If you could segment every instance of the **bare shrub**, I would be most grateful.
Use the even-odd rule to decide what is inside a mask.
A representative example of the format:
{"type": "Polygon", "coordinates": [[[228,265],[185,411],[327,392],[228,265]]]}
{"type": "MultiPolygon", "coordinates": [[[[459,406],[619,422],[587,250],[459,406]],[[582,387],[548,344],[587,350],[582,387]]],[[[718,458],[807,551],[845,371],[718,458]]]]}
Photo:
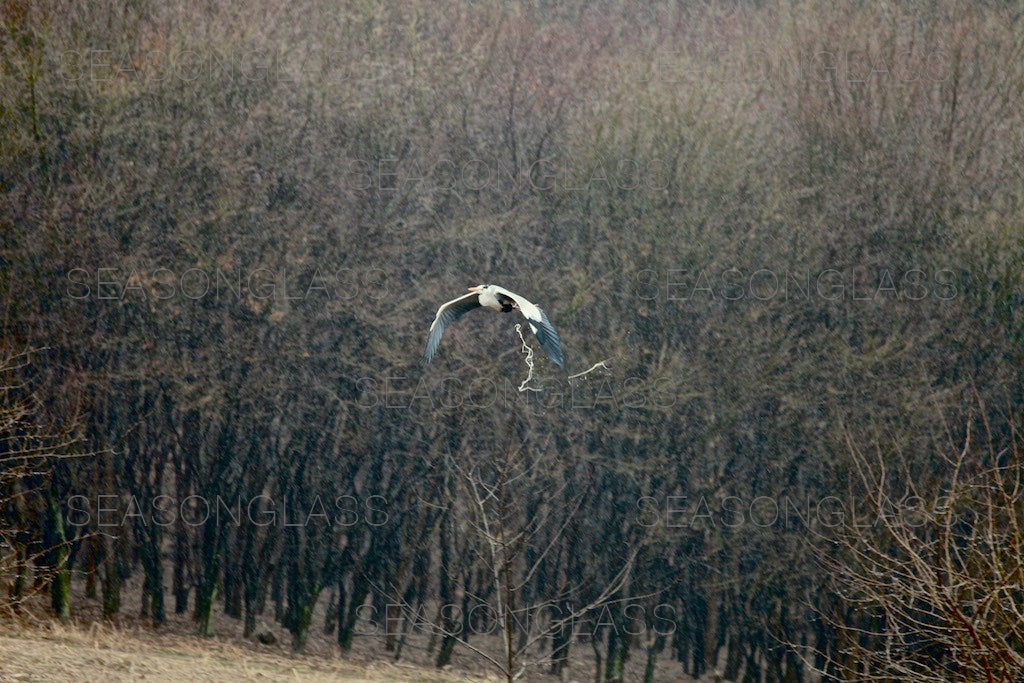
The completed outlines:
{"type": "Polygon", "coordinates": [[[967,419],[961,452],[946,458],[940,476],[919,480],[880,447],[861,448],[850,441],[850,451],[864,496],[865,507],[837,538],[842,550],[829,563],[841,595],[855,610],[853,623],[835,624],[844,645],[835,658],[836,671],[861,681],[967,682],[971,681],[1012,682],[1024,668],[1024,502],[1021,489],[1024,475],[1020,437],[1011,423],[1001,439],[981,417],[967,419]]]}

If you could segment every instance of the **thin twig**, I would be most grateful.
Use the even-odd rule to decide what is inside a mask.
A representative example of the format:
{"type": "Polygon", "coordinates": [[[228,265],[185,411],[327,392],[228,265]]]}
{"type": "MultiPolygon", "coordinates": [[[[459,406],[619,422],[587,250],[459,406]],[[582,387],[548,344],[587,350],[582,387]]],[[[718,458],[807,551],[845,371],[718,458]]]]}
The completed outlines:
{"type": "Polygon", "coordinates": [[[570,380],[578,378],[584,376],[597,369],[603,369],[611,371],[610,367],[606,364],[612,359],[609,358],[594,364],[588,369],[582,372],[569,376],[568,379],[570,380]]]}
{"type": "Polygon", "coordinates": [[[534,368],[534,363],[533,359],[534,353],[533,349],[526,343],[522,330],[522,325],[518,322],[515,327],[522,343],[521,351],[526,354],[524,361],[528,368],[528,374],[518,388],[518,392],[530,391],[541,392],[543,389],[527,386],[533,378],[534,368]]]}

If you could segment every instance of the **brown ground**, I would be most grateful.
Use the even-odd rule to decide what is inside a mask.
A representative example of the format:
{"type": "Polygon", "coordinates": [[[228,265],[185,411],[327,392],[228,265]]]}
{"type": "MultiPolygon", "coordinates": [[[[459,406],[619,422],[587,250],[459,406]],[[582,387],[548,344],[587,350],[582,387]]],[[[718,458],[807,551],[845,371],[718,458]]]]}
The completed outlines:
{"type": "MultiPolygon", "coordinates": [[[[72,625],[62,625],[52,619],[45,590],[28,600],[22,616],[13,619],[9,609],[0,609],[0,682],[13,681],[232,681],[236,680],[291,681],[419,681],[439,683],[468,683],[502,680],[491,665],[462,645],[456,647],[450,670],[440,671],[432,666],[436,652],[430,648],[428,633],[412,633],[403,649],[401,661],[394,662],[394,653],[386,650],[382,636],[357,637],[350,653],[341,657],[334,633],[325,633],[323,627],[329,601],[326,595],[317,603],[304,654],[292,654],[290,634],[268,615],[257,621],[269,625],[279,642],[268,646],[242,636],[242,622],[214,610],[214,638],[195,637],[190,608],[185,614],[175,614],[169,595],[167,624],[156,630],[141,613],[141,578],[136,574],[125,584],[120,611],[114,624],[102,619],[99,601],[84,596],[82,581],[73,582],[72,625]]],[[[594,663],[590,644],[576,643],[570,652],[569,683],[592,681],[594,663]]],[[[660,657],[655,682],[666,683],[688,680],[667,652],[660,657]]],[[[626,681],[641,681],[646,657],[638,648],[626,662],[626,681]]],[[[529,683],[558,683],[558,677],[547,674],[547,667],[532,667],[523,680],[529,683]]],[[[500,642],[496,637],[476,636],[473,644],[500,658],[500,642]]]]}
{"type": "Polygon", "coordinates": [[[273,652],[261,652],[249,647],[219,640],[134,629],[130,630],[96,624],[87,627],[65,626],[54,623],[42,625],[0,623],[0,681],[164,681],[178,683],[186,681],[342,681],[350,683],[392,681],[428,681],[446,683],[497,680],[431,671],[403,665],[378,662],[362,663],[317,655],[291,656],[273,652]]]}

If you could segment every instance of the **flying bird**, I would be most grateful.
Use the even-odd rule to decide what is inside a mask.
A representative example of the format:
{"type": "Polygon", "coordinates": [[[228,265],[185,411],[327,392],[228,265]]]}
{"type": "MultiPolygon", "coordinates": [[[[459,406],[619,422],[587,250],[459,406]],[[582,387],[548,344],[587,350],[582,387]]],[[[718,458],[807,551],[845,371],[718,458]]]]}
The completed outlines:
{"type": "Polygon", "coordinates": [[[445,329],[454,321],[469,311],[482,307],[506,313],[517,309],[522,313],[547,356],[560,367],[564,367],[564,360],[559,337],[544,312],[537,306],[524,297],[496,285],[486,284],[468,288],[469,293],[447,302],[439,308],[429,331],[424,359],[428,364],[436,352],[445,329]]]}

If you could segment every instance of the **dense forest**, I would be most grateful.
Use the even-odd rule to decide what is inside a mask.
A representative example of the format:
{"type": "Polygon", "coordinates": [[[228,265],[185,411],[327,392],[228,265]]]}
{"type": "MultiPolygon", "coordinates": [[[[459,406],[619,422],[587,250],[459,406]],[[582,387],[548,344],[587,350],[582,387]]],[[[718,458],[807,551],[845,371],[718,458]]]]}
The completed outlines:
{"type": "Polygon", "coordinates": [[[0,40],[0,619],[17,619],[43,603],[54,619],[71,620],[93,602],[107,619],[121,619],[130,589],[152,629],[186,613],[199,634],[217,636],[215,614],[239,620],[249,637],[268,621],[302,651],[313,629],[331,634],[342,657],[360,640],[393,660],[418,636],[436,667],[473,661],[508,680],[576,680],[933,681],[1018,681],[1024,664],[1022,408],[1024,401],[1024,32],[1020,3],[787,1],[745,2],[274,2],[3,0],[0,40]],[[449,330],[433,363],[421,363],[426,331],[439,304],[487,281],[508,287],[544,307],[561,336],[568,359],[564,373],[516,331],[514,316],[470,315],[449,330]]]}

